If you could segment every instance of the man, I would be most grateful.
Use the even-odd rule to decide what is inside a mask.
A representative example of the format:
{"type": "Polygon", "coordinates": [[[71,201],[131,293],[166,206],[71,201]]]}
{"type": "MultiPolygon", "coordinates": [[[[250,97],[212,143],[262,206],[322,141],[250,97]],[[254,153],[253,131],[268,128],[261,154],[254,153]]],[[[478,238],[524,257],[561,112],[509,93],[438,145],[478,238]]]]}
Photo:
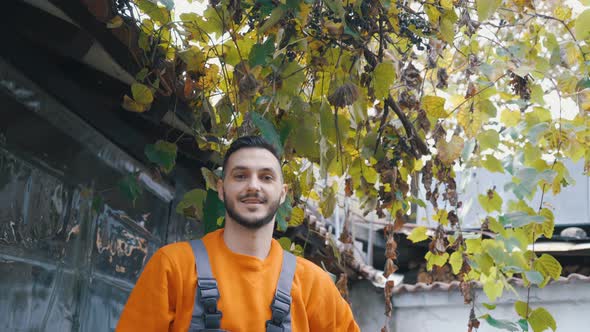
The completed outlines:
{"type": "MultiPolygon", "coordinates": [[[[157,251],[147,264],[124,308],[116,331],[179,331],[196,330],[193,324],[203,319],[202,312],[208,312],[220,322],[219,328],[228,331],[270,331],[268,323],[274,321],[274,304],[278,281],[283,279],[283,259],[290,257],[272,237],[276,212],[287,194],[287,187],[283,180],[279,156],[273,146],[256,135],[237,139],[230,147],[224,158],[222,179],[217,184],[219,198],[224,202],[226,212],[224,229],[207,234],[202,240],[212,275],[216,279],[219,298],[212,307],[194,315],[203,299],[195,301],[195,296],[205,296],[197,289],[197,274],[205,274],[204,270],[195,269],[195,246],[185,242],[170,244],[157,251]]],[[[290,291],[290,305],[287,317],[290,321],[287,327],[281,326],[278,331],[360,331],[354,320],[350,307],[343,299],[329,276],[319,266],[297,256],[289,281],[290,291]]],[[[198,255],[197,265],[202,268],[203,257],[198,255]]]]}

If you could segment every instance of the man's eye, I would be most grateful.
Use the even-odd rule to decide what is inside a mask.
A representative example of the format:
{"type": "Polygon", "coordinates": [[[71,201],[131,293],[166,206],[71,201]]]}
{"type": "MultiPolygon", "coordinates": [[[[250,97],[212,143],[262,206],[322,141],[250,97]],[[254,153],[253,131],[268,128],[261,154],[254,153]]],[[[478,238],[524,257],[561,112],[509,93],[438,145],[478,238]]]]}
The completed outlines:
{"type": "Polygon", "coordinates": [[[264,177],[263,175],[263,180],[267,181],[271,181],[273,180],[273,176],[269,175],[265,175],[264,177]]]}
{"type": "Polygon", "coordinates": [[[234,175],[234,178],[238,180],[242,180],[245,179],[245,175],[241,174],[238,174],[234,175]]]}

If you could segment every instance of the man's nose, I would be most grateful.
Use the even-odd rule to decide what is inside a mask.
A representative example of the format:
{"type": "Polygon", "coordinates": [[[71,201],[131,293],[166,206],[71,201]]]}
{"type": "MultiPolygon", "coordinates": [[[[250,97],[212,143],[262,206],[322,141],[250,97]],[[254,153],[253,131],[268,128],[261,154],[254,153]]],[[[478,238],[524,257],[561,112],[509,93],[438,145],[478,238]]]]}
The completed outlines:
{"type": "Polygon", "coordinates": [[[248,188],[247,186],[248,191],[259,191],[260,189],[260,182],[258,178],[256,177],[251,177],[248,182],[248,188]]]}

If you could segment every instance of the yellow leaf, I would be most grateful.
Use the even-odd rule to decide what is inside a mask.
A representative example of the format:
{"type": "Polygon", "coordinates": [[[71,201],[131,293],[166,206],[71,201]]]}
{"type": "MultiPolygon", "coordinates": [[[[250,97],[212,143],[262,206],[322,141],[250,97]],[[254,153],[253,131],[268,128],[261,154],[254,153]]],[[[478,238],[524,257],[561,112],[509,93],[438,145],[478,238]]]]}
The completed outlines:
{"type": "Polygon", "coordinates": [[[466,246],[466,252],[470,254],[474,254],[481,253],[482,251],[482,247],[481,242],[482,244],[482,240],[481,238],[478,238],[474,239],[467,239],[465,240],[466,246]]]}
{"type": "Polygon", "coordinates": [[[540,307],[531,312],[528,320],[534,332],[542,332],[549,328],[556,332],[556,323],[554,319],[550,313],[545,309],[540,307]]]}
{"type": "Polygon", "coordinates": [[[424,8],[425,12],[427,15],[431,24],[436,25],[438,25],[441,14],[441,13],[436,6],[431,5],[427,3],[424,8]]]}
{"type": "Polygon", "coordinates": [[[112,29],[120,27],[123,23],[123,20],[121,16],[117,15],[107,22],[107,28],[112,29]]]}
{"type": "Polygon", "coordinates": [[[491,231],[499,234],[505,237],[506,237],[506,230],[503,225],[494,218],[492,217],[487,217],[486,219],[488,222],[488,227],[491,231]]]}
{"type": "Polygon", "coordinates": [[[576,20],[575,26],[575,30],[576,38],[579,40],[585,40],[589,38],[590,38],[590,9],[587,9],[579,15],[578,16],[576,20]]]}
{"type": "Polygon", "coordinates": [[[534,269],[542,274],[546,278],[552,278],[556,280],[560,277],[562,268],[559,262],[552,256],[548,254],[543,254],[542,256],[535,260],[534,265],[534,269]]]}
{"type": "Polygon", "coordinates": [[[559,7],[558,5],[554,11],[555,17],[559,19],[560,20],[565,21],[570,19],[572,15],[572,10],[571,8],[564,5],[560,5],[559,7]]]}
{"type": "Polygon", "coordinates": [[[305,214],[303,209],[299,207],[296,207],[292,209],[291,216],[289,222],[289,226],[291,227],[295,227],[300,225],[303,223],[305,214]]]}
{"type": "Polygon", "coordinates": [[[395,66],[392,62],[387,61],[378,64],[375,68],[373,72],[373,77],[372,81],[374,89],[375,97],[381,99],[389,96],[391,86],[394,82],[396,77],[395,66]]]}
{"type": "Polygon", "coordinates": [[[512,111],[508,109],[506,109],[502,111],[500,118],[501,122],[503,123],[508,127],[515,127],[521,120],[521,112],[519,111],[512,111]]]}
{"type": "Polygon", "coordinates": [[[584,156],[586,149],[578,140],[574,138],[570,138],[569,140],[569,144],[567,148],[564,152],[564,154],[575,162],[579,160],[584,156]]]}
{"type": "Polygon", "coordinates": [[[365,180],[369,183],[373,184],[377,182],[378,178],[378,174],[374,167],[366,167],[362,169],[364,170],[363,171],[362,175],[365,180]]]}
{"type": "Polygon", "coordinates": [[[472,138],[480,131],[484,117],[481,110],[477,108],[462,107],[458,112],[456,117],[458,122],[463,128],[467,137],[472,138]]]}
{"type": "Polygon", "coordinates": [[[153,96],[152,92],[149,87],[143,84],[139,83],[133,83],[131,87],[133,98],[136,102],[145,105],[150,105],[153,101],[153,96]]]}
{"type": "Polygon", "coordinates": [[[133,112],[141,113],[146,111],[148,109],[148,105],[141,104],[137,102],[131,98],[125,94],[122,106],[125,110],[133,112]]]}
{"type": "Polygon", "coordinates": [[[447,10],[449,10],[453,9],[453,0],[441,0],[440,3],[443,8],[447,10]]]}
{"type": "Polygon", "coordinates": [[[554,219],[554,215],[552,211],[546,208],[542,208],[539,214],[547,219],[545,221],[541,226],[542,226],[543,234],[546,238],[552,238],[553,233],[555,224],[554,219]]]}
{"type": "Polygon", "coordinates": [[[282,237],[277,240],[281,246],[283,250],[290,250],[292,241],[287,237],[282,237]]]}
{"type": "Polygon", "coordinates": [[[528,127],[533,126],[539,123],[546,123],[551,121],[551,115],[550,111],[544,108],[540,107],[534,107],[532,112],[529,112],[525,114],[525,119],[527,123],[528,127]]]}
{"type": "MultiPolygon", "coordinates": [[[[529,237],[529,233],[523,228],[517,228],[513,229],[507,229],[505,232],[505,238],[512,238],[518,241],[518,247],[522,250],[526,250],[527,245],[530,244],[529,237]]],[[[516,259],[520,259],[517,256],[516,259]]],[[[516,254],[516,252],[512,254],[516,254]]],[[[514,264],[512,265],[516,265],[518,264],[514,264]]]]}
{"type": "Polygon", "coordinates": [[[201,172],[206,182],[206,185],[207,189],[211,189],[215,191],[217,191],[217,182],[219,178],[212,171],[205,167],[201,167],[201,172]]]}
{"type": "Polygon", "coordinates": [[[491,192],[485,195],[479,195],[478,198],[480,204],[488,214],[492,212],[495,211],[501,212],[501,211],[503,200],[496,191],[491,191],[491,192]]]}
{"type": "Polygon", "coordinates": [[[444,109],[445,99],[441,97],[435,96],[424,96],[422,99],[422,106],[429,116],[437,118],[443,118],[448,116],[447,112],[444,109]]]}
{"type": "Polygon", "coordinates": [[[483,167],[484,167],[491,172],[504,173],[504,169],[500,161],[492,155],[487,155],[485,160],[481,162],[483,167]]]}
{"type": "Polygon", "coordinates": [[[532,311],[532,310],[528,305],[526,302],[520,301],[516,301],[514,306],[516,311],[519,316],[526,319],[527,317],[527,312],[529,315],[532,311]]]}
{"type": "Polygon", "coordinates": [[[412,241],[414,243],[420,242],[424,240],[428,239],[428,236],[426,235],[427,229],[426,227],[422,226],[416,228],[408,235],[407,239],[412,241]]]}
{"type": "Polygon", "coordinates": [[[320,198],[316,191],[315,190],[311,190],[313,191],[310,191],[309,198],[314,199],[312,200],[319,201],[320,199],[320,198]]]}
{"type": "Polygon", "coordinates": [[[495,302],[497,298],[501,296],[503,292],[504,285],[501,280],[495,280],[494,278],[490,277],[491,278],[486,278],[486,280],[483,284],[484,292],[491,302],[495,302]]]}
{"type": "Polygon", "coordinates": [[[452,268],[454,274],[458,274],[460,271],[462,267],[463,263],[463,258],[461,253],[456,251],[452,253],[450,257],[449,262],[452,268]]]}
{"type": "Polygon", "coordinates": [[[204,90],[209,90],[217,87],[220,79],[219,76],[219,67],[214,64],[209,64],[205,71],[205,75],[201,77],[196,81],[196,85],[199,89],[204,90]]]}
{"type": "Polygon", "coordinates": [[[541,150],[535,145],[534,145],[529,142],[527,142],[524,147],[524,164],[528,166],[532,166],[537,160],[541,158],[542,154],[541,150]]]}
{"type": "Polygon", "coordinates": [[[452,44],[455,37],[455,24],[458,18],[453,8],[445,11],[443,16],[441,17],[438,36],[443,40],[450,44],[452,44]]]}
{"type": "Polygon", "coordinates": [[[337,203],[336,199],[335,192],[332,187],[326,187],[328,188],[324,188],[322,194],[322,198],[319,205],[320,206],[320,210],[323,216],[327,218],[331,217],[336,207],[337,203]]]}
{"type": "Polygon", "coordinates": [[[435,215],[434,215],[433,219],[439,223],[440,224],[444,226],[448,225],[448,213],[447,211],[443,209],[439,209],[435,215]]]}
{"type": "Polygon", "coordinates": [[[479,254],[474,256],[473,259],[479,268],[479,271],[483,274],[489,274],[492,267],[495,265],[492,257],[486,253],[482,253],[484,254],[479,254]]]}
{"type": "Polygon", "coordinates": [[[464,147],[464,139],[454,134],[450,142],[446,142],[446,140],[442,139],[438,141],[437,148],[438,152],[437,154],[439,159],[445,164],[451,164],[458,159],[461,154],[464,147]]]}
{"type": "Polygon", "coordinates": [[[477,10],[479,21],[484,21],[488,19],[499,7],[502,2],[502,0],[478,0],[477,3],[477,10]]]}
{"type": "Polygon", "coordinates": [[[495,130],[490,129],[482,132],[477,136],[477,140],[478,140],[480,146],[480,150],[492,149],[496,149],[498,147],[499,141],[499,133],[495,130]]]}
{"type": "Polygon", "coordinates": [[[425,258],[427,262],[427,270],[431,270],[433,266],[442,266],[448,261],[449,255],[449,254],[445,252],[441,255],[437,255],[433,254],[429,251],[425,256],[425,258]]]}
{"type": "Polygon", "coordinates": [[[202,72],[206,60],[205,55],[197,46],[193,46],[185,50],[177,52],[177,54],[183,62],[185,62],[187,66],[187,71],[202,72]]]}
{"type": "Polygon", "coordinates": [[[311,12],[312,6],[309,5],[304,2],[301,2],[299,6],[299,15],[297,15],[297,18],[301,20],[300,24],[302,27],[307,25],[307,23],[309,16],[311,12]]]}

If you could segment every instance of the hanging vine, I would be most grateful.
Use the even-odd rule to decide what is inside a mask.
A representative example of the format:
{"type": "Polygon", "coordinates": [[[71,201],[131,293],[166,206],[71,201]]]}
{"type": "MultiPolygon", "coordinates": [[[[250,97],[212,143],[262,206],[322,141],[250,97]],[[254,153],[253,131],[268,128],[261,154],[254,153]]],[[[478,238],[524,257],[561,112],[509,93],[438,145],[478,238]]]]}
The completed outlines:
{"type": "MultiPolygon", "coordinates": [[[[132,24],[138,32],[137,44],[129,44],[142,68],[122,105],[126,111],[148,112],[155,97],[173,95],[192,109],[195,120],[190,129],[199,149],[214,152],[212,161],[219,161],[229,142],[241,134],[258,133],[274,143],[285,159],[283,170],[290,187],[288,202],[279,212],[277,227],[281,232],[307,221],[306,203],[315,202],[326,219],[334,213],[339,195],[358,201],[361,209],[391,222],[384,228],[387,242],[385,277],[395,272],[397,252],[393,234],[407,220],[411,205],[434,208],[433,221],[440,225],[431,237],[425,227],[417,227],[408,238],[415,242],[431,239],[425,259],[429,270],[449,263],[460,280],[465,302],[472,304],[467,326],[470,332],[484,319],[493,326],[509,330],[555,330],[555,321],[544,308],[530,308],[528,298],[515,304],[518,321],[493,319],[493,305],[485,306],[491,313],[475,316],[473,284],[479,281],[491,303],[501,296],[513,275],[523,278],[527,286],[544,286],[561,275],[561,267],[555,258],[528,249],[540,237],[552,237],[555,214],[541,202],[538,209],[531,208],[536,192],[557,194],[573,182],[563,161],[584,159],[586,173],[590,167],[590,80],[588,76],[590,11],[579,12],[558,2],[525,0],[505,1],[434,0],[430,1],[344,0],[211,0],[203,11],[175,15],[170,1],[135,0],[135,6],[121,6],[121,14],[133,20],[114,18],[110,25],[132,24]],[[457,173],[476,168],[513,176],[504,189],[512,197],[501,197],[501,191],[491,187],[476,198],[487,215],[481,222],[482,232],[475,236],[462,232],[460,213],[463,203],[456,184],[457,173]],[[560,112],[552,110],[548,96],[558,94],[560,112]],[[579,109],[569,109],[567,119],[560,110],[565,100],[579,109]],[[483,238],[483,231],[495,234],[493,238],[483,238]],[[417,192],[425,192],[425,203],[417,192]]],[[[203,169],[208,189],[188,192],[176,211],[198,218],[214,228],[223,223],[217,210],[209,208],[214,197],[216,173],[203,169]]],[[[165,172],[173,170],[177,147],[171,142],[160,141],[146,148],[146,156],[165,172]]],[[[386,315],[391,316],[392,280],[385,285],[386,315]]],[[[305,250],[287,238],[281,243],[300,254],[305,250]]]]}

